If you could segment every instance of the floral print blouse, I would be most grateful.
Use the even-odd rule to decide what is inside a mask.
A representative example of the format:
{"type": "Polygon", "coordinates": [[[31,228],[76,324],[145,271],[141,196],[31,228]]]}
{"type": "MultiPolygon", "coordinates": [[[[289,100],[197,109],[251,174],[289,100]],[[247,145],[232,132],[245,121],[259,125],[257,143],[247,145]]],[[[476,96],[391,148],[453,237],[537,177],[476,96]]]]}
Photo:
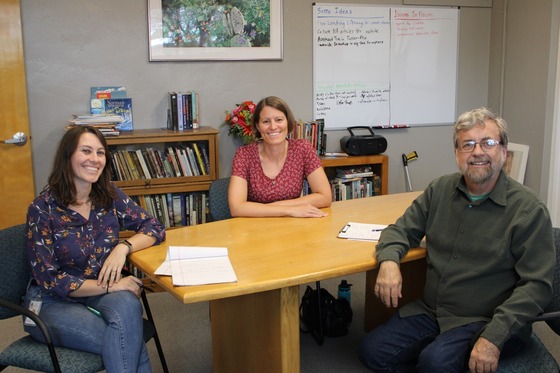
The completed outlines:
{"type": "Polygon", "coordinates": [[[43,290],[62,298],[67,298],[69,293],[79,288],[86,279],[97,279],[99,273],[105,260],[119,241],[119,231],[121,227],[156,238],[156,244],[161,243],[165,238],[164,226],[155,218],[151,216],[121,190],[115,186],[116,196],[110,210],[92,205],[89,219],[85,219],[82,215],[69,208],[58,204],[49,190],[44,191],[29,205],[27,219],[27,251],[33,275],[37,283],[43,290]]]}

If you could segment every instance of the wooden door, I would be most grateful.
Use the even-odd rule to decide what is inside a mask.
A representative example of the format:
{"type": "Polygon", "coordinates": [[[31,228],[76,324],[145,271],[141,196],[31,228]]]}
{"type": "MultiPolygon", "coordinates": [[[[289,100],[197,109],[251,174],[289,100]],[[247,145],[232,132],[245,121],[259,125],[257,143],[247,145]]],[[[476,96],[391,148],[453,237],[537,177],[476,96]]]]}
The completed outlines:
{"type": "Polygon", "coordinates": [[[0,55],[0,113],[0,229],[9,226],[25,222],[27,207],[34,196],[34,188],[28,115],[22,35],[20,7],[19,0],[0,0],[0,55]],[[23,133],[27,138],[27,143],[23,146],[7,143],[6,140],[13,140],[16,133],[23,133]]]}

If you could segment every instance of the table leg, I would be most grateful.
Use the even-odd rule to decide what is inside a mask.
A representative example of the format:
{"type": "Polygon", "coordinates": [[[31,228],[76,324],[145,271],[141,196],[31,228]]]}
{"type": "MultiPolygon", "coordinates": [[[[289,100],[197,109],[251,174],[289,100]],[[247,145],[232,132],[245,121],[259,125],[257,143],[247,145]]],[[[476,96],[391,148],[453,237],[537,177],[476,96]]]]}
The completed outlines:
{"type": "MultiPolygon", "coordinates": [[[[386,308],[374,294],[374,287],[378,271],[377,268],[366,272],[365,297],[364,320],[364,328],[367,333],[388,319],[398,310],[394,308],[386,308]]],[[[422,297],[423,293],[426,275],[426,262],[424,258],[408,262],[401,263],[401,272],[403,279],[403,286],[402,293],[403,297],[399,302],[400,306],[422,297]]]]}
{"type": "Polygon", "coordinates": [[[213,368],[215,372],[243,372],[265,372],[296,373],[300,372],[299,312],[299,286],[292,286],[287,288],[210,301],[210,311],[212,334],[213,362],[213,368]]]}

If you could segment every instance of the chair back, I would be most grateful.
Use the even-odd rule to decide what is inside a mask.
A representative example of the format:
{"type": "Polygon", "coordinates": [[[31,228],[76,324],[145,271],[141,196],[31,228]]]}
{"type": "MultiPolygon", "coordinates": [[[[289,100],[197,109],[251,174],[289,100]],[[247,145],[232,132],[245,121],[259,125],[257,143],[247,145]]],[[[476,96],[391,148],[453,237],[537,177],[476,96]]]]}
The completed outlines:
{"type": "Polygon", "coordinates": [[[209,190],[209,210],[212,221],[216,221],[228,219],[232,217],[229,207],[228,200],[228,192],[230,177],[217,179],[211,183],[209,190]]]}
{"type": "MultiPolygon", "coordinates": [[[[551,301],[547,307],[545,308],[545,312],[556,312],[560,311],[560,228],[553,228],[554,242],[556,250],[556,264],[554,273],[553,288],[553,293],[551,301]]],[[[550,328],[560,335],[560,318],[549,320],[546,321],[550,328]]]]}
{"type": "MultiPolygon", "coordinates": [[[[26,251],[26,224],[22,224],[0,230],[0,298],[4,299],[16,304],[20,304],[25,293],[30,276],[30,266],[26,251]]],[[[19,314],[0,306],[0,319],[4,319],[16,316],[19,314]]]]}

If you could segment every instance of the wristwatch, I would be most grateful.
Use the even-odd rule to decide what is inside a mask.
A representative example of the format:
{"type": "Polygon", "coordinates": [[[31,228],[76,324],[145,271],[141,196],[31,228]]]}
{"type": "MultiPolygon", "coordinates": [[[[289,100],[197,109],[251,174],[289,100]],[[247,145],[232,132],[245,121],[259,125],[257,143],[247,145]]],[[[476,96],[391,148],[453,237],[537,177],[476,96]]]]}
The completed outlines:
{"type": "Polygon", "coordinates": [[[132,251],[132,247],[133,247],[131,243],[127,240],[125,240],[127,239],[123,240],[119,243],[123,244],[128,247],[128,253],[127,255],[131,253],[132,251]]]}

